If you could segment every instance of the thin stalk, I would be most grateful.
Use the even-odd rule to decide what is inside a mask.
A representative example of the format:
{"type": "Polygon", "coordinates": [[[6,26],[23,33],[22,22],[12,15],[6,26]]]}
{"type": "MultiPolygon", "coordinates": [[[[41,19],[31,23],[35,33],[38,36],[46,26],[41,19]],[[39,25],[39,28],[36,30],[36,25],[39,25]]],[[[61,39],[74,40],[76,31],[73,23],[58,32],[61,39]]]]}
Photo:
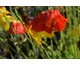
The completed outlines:
{"type": "Polygon", "coordinates": [[[35,11],[35,15],[36,17],[37,7],[37,6],[35,6],[36,10],[35,11]]]}
{"type": "Polygon", "coordinates": [[[12,54],[9,48],[8,46],[8,48],[12,59],[14,59],[12,54]]]}
{"type": "Polygon", "coordinates": [[[2,56],[0,56],[0,59],[2,59],[2,56]]]}
{"type": "Polygon", "coordinates": [[[9,47],[16,53],[20,56],[21,56],[19,53],[18,54],[16,50],[15,50],[8,44],[9,47]]]}
{"type": "Polygon", "coordinates": [[[48,5],[48,9],[49,11],[49,7],[48,5]]]}
{"type": "Polygon", "coordinates": [[[45,42],[41,40],[41,41],[44,45],[48,46],[45,42]]]}
{"type": "Polygon", "coordinates": [[[40,55],[41,55],[43,59],[45,59],[45,55],[42,48],[40,46],[38,47],[40,51],[40,55]]]}
{"type": "Polygon", "coordinates": [[[17,21],[18,19],[14,13],[13,12],[11,8],[11,6],[9,6],[10,12],[12,13],[9,13],[13,15],[12,16],[16,18],[17,21]]]}
{"type": "Polygon", "coordinates": [[[79,23],[79,5],[78,7],[78,25],[79,23]]]}
{"type": "Polygon", "coordinates": [[[41,47],[44,51],[49,59],[50,59],[50,58],[47,52],[42,45],[40,39],[40,34],[38,33],[39,40],[41,47]]]}
{"type": "Polygon", "coordinates": [[[13,37],[11,33],[10,35],[13,40],[13,37]]]}
{"type": "Polygon", "coordinates": [[[5,42],[1,37],[0,39],[1,41],[5,42]]]}
{"type": "MultiPolygon", "coordinates": [[[[17,50],[18,51],[14,50],[8,43],[8,45],[11,49],[21,57],[22,57],[19,52],[21,52],[21,54],[25,57],[23,58],[29,59],[27,57],[21,50],[16,44],[14,44],[17,50]],[[17,52],[18,52],[19,53],[17,53],[17,52]]],[[[12,42],[14,43],[13,40],[12,42]]]]}
{"type": "MultiPolygon", "coordinates": [[[[73,16],[72,12],[71,12],[72,10],[71,10],[71,7],[69,7],[69,12],[71,12],[70,14],[72,15],[68,18],[68,16],[67,17],[69,22],[68,33],[69,33],[70,44],[72,44],[72,38],[71,38],[72,36],[71,36],[71,33],[72,31],[71,30],[72,30],[72,21],[71,21],[71,16],[73,16]]],[[[71,51],[70,50],[68,50],[69,51],[69,54],[71,54],[71,51]]],[[[71,58],[71,55],[68,56],[71,58]]],[[[68,46],[70,45],[68,44],[68,46]]],[[[74,11],[74,10],[73,10],[74,11]]],[[[68,15],[69,15],[69,14],[68,15]]]]}
{"type": "MultiPolygon", "coordinates": [[[[79,5],[78,7],[78,23],[79,25],[79,5]]],[[[77,48],[77,56],[79,59],[79,50],[77,48]]],[[[80,37],[80,30],[79,29],[80,29],[78,25],[79,37],[80,37]]]]}
{"type": "Polygon", "coordinates": [[[48,59],[51,59],[47,52],[41,44],[41,47],[44,51],[46,54],[47,55],[48,59]]]}
{"type": "MultiPolygon", "coordinates": [[[[71,24],[72,26],[71,21],[71,17],[68,18],[68,15],[67,17],[69,21],[69,31],[68,31],[70,35],[70,41],[71,39],[71,24]]],[[[71,8],[72,7],[69,7],[69,11],[71,8]]],[[[71,14],[72,16],[72,11],[71,14]]]]}
{"type": "Polygon", "coordinates": [[[15,45],[18,52],[19,52],[23,55],[25,59],[28,59],[28,57],[23,53],[19,47],[15,45]]]}
{"type": "Polygon", "coordinates": [[[54,59],[54,55],[53,44],[52,37],[50,40],[51,40],[51,48],[53,56],[54,59]]]}
{"type": "MultiPolygon", "coordinates": [[[[77,60],[77,49],[76,44],[77,46],[76,42],[77,44],[77,32],[76,30],[76,35],[74,41],[75,41],[74,45],[74,49],[76,57],[77,60]]],[[[75,27],[77,27],[77,23],[76,16],[76,10],[72,11],[74,12],[74,17],[73,18],[75,27]]],[[[75,7],[72,8],[75,9],[76,9],[76,5],[75,7]]]]}
{"type": "Polygon", "coordinates": [[[8,12],[9,12],[9,14],[13,16],[17,21],[18,19],[14,13],[13,12],[11,8],[11,6],[9,7],[10,9],[10,11],[3,9],[4,10],[8,12]]]}
{"type": "Polygon", "coordinates": [[[38,58],[38,52],[39,54],[38,50],[39,48],[37,44],[36,43],[37,55],[38,58]]]}
{"type": "MultiPolygon", "coordinates": [[[[28,41],[32,44],[33,51],[35,55],[35,47],[32,41],[28,38],[27,37],[28,41]]],[[[23,35],[28,36],[26,34],[23,35]]]]}
{"type": "Polygon", "coordinates": [[[64,11],[64,6],[62,6],[62,13],[65,18],[64,11]]]}

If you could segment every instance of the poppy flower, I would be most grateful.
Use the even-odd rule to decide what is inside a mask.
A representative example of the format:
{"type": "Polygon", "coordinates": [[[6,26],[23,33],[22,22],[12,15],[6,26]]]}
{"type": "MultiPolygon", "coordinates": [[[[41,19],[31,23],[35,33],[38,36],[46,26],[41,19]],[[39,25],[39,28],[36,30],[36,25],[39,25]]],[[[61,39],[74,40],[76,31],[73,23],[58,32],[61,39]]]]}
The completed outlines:
{"type": "Polygon", "coordinates": [[[60,31],[64,30],[65,26],[65,22],[68,22],[68,20],[62,16],[58,10],[51,10],[53,9],[46,11],[48,12],[44,11],[42,12],[37,15],[31,22],[32,28],[30,28],[36,32],[39,32],[44,31],[50,34],[51,34],[54,28],[57,32],[60,31]]]}
{"type": "MultiPolygon", "coordinates": [[[[14,34],[13,30],[14,29],[15,33],[18,34],[25,34],[26,31],[21,22],[17,22],[17,24],[14,20],[13,22],[11,22],[12,27],[10,26],[9,30],[9,34],[14,34]],[[11,28],[13,27],[13,29],[11,28]]],[[[26,28],[29,29],[27,25],[26,24],[26,28]]]]}

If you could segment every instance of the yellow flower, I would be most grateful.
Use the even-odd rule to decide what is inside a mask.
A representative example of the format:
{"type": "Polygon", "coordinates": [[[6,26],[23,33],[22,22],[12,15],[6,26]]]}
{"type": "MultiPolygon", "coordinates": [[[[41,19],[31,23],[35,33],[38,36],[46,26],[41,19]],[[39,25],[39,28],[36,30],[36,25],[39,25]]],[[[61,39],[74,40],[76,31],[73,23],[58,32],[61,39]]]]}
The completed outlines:
{"type": "Polygon", "coordinates": [[[40,44],[41,39],[42,37],[53,38],[51,37],[55,36],[54,32],[53,32],[50,34],[44,31],[40,32],[36,32],[30,29],[32,28],[30,26],[29,31],[29,32],[33,38],[37,43],[39,46],[40,44]],[[40,35],[40,40],[39,38],[40,35]]]}
{"type": "Polygon", "coordinates": [[[76,28],[72,31],[72,35],[75,36],[76,36],[76,31],[77,33],[77,37],[79,35],[80,25],[78,26],[76,27],[78,28],[76,28]]]}
{"type": "Polygon", "coordinates": [[[0,24],[6,32],[7,31],[9,30],[9,23],[7,22],[6,21],[5,17],[4,17],[2,13],[3,13],[4,13],[7,18],[10,22],[16,20],[12,18],[12,16],[6,14],[10,14],[9,13],[6,9],[5,7],[1,7],[0,10],[0,12],[3,12],[1,13],[0,14],[0,24]]]}
{"type": "MultiPolygon", "coordinates": [[[[9,30],[9,23],[7,23],[4,16],[0,16],[0,24],[6,32],[7,31],[9,30]]],[[[10,21],[14,21],[16,19],[11,19],[13,18],[9,15],[6,15],[7,19],[10,21]]]]}
{"type": "MultiPolygon", "coordinates": [[[[0,7],[0,11],[5,14],[9,14],[8,10],[7,12],[6,9],[7,8],[3,7],[1,9],[0,7]]],[[[0,16],[2,16],[4,15],[0,13],[0,16]]]]}
{"type": "Polygon", "coordinates": [[[3,24],[5,25],[2,25],[4,30],[7,31],[9,30],[9,24],[5,23],[3,24]]]}

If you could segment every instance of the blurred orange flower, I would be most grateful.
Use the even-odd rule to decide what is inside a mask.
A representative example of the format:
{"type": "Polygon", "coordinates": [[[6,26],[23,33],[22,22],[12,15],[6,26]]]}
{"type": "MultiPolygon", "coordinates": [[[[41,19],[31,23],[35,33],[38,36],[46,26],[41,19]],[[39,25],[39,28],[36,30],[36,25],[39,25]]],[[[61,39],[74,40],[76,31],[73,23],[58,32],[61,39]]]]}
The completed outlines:
{"type": "Polygon", "coordinates": [[[65,26],[65,22],[68,22],[68,20],[62,16],[58,10],[51,10],[53,9],[46,11],[48,12],[44,11],[42,12],[37,15],[31,22],[32,28],[30,28],[36,32],[39,32],[44,31],[50,34],[52,33],[53,29],[54,28],[57,32],[60,31],[64,30],[65,26]]]}
{"type": "Polygon", "coordinates": [[[57,6],[57,9],[59,9],[63,6],[57,6]]]}

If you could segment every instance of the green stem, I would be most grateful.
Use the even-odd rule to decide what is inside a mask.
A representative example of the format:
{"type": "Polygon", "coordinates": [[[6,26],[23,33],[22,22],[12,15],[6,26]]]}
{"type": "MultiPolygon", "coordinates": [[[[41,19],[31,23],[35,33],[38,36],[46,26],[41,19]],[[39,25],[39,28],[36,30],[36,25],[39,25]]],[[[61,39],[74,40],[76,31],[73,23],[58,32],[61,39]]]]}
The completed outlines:
{"type": "Polygon", "coordinates": [[[23,55],[25,59],[29,59],[28,58],[22,51],[17,45],[15,45],[18,52],[22,54],[20,55],[23,55]]]}
{"type": "Polygon", "coordinates": [[[14,59],[12,54],[9,48],[8,46],[8,48],[12,59],[14,59]]]}
{"type": "Polygon", "coordinates": [[[42,45],[40,39],[40,34],[38,33],[39,40],[41,47],[44,51],[49,59],[50,59],[50,58],[47,52],[42,45]]]}
{"type": "MultiPolygon", "coordinates": [[[[78,7],[78,23],[79,25],[79,5],[78,7]]],[[[79,51],[77,47],[77,56],[79,59],[79,51]]],[[[78,25],[79,37],[80,37],[80,30],[79,29],[80,29],[78,25]]]]}
{"type": "MultiPolygon", "coordinates": [[[[35,47],[32,41],[28,38],[27,37],[28,41],[32,44],[33,51],[35,55],[35,47]]],[[[26,34],[23,35],[28,36],[26,34]]]]}
{"type": "Polygon", "coordinates": [[[50,39],[51,41],[51,49],[53,56],[54,59],[54,54],[53,45],[52,38],[50,39]]]}
{"type": "Polygon", "coordinates": [[[51,59],[44,47],[41,45],[41,47],[44,51],[46,54],[49,60],[50,59],[51,59]]]}
{"type": "Polygon", "coordinates": [[[37,7],[35,5],[36,10],[35,11],[35,17],[37,13],[37,7]]]}
{"type": "Polygon", "coordinates": [[[18,54],[16,50],[15,50],[8,44],[9,47],[16,53],[20,56],[22,55],[18,54]]]}
{"type": "Polygon", "coordinates": [[[14,13],[13,12],[11,8],[11,6],[9,6],[10,11],[11,13],[10,14],[14,17],[15,17],[17,21],[18,19],[14,13]]]}
{"type": "Polygon", "coordinates": [[[0,59],[2,59],[2,56],[0,56],[0,59]]]}
{"type": "MultiPolygon", "coordinates": [[[[74,49],[76,57],[77,60],[77,49],[76,44],[77,46],[76,42],[77,44],[77,32],[76,30],[76,35],[74,41],[75,41],[74,44],[74,49]]],[[[74,12],[74,17],[73,18],[74,22],[74,26],[77,27],[77,23],[76,16],[76,10],[72,11],[74,12]]],[[[72,8],[75,9],[76,9],[76,5],[75,7],[72,8]]]]}
{"type": "Polygon", "coordinates": [[[48,9],[49,11],[49,7],[48,5],[48,9]]]}

